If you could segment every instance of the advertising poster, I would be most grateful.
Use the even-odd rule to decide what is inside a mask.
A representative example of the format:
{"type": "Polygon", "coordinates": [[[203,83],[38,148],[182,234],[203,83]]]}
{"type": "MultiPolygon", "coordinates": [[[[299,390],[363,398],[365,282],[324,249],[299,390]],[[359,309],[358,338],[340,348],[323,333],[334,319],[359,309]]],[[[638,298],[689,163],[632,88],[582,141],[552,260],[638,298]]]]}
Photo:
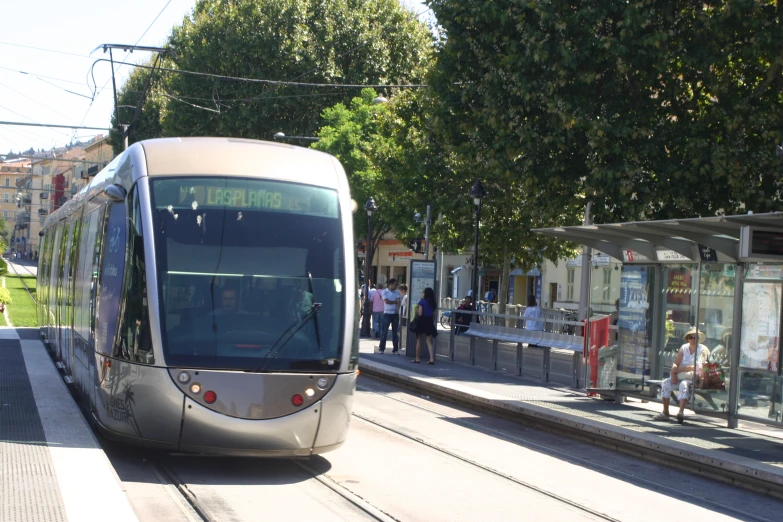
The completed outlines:
{"type": "Polygon", "coordinates": [[[779,345],[781,293],[781,283],[767,283],[745,282],[743,290],[743,302],[739,365],[743,368],[760,370],[777,371],[780,349],[779,345]]]}
{"type": "Polygon", "coordinates": [[[412,318],[415,317],[415,307],[422,297],[424,289],[429,287],[435,290],[435,276],[436,272],[435,261],[421,260],[411,260],[410,265],[409,304],[409,313],[408,317],[412,318]]]}
{"type": "Polygon", "coordinates": [[[620,309],[618,326],[620,353],[618,365],[618,370],[638,375],[649,375],[649,362],[648,355],[650,348],[650,334],[648,320],[649,313],[648,276],[647,267],[641,266],[630,266],[623,269],[621,278],[620,299],[620,309]]]}
{"type": "Polygon", "coordinates": [[[676,322],[687,323],[691,323],[690,312],[690,308],[692,293],[692,288],[691,271],[689,268],[677,269],[668,269],[667,294],[667,305],[683,305],[682,309],[675,306],[666,306],[672,313],[670,319],[676,322]]]}

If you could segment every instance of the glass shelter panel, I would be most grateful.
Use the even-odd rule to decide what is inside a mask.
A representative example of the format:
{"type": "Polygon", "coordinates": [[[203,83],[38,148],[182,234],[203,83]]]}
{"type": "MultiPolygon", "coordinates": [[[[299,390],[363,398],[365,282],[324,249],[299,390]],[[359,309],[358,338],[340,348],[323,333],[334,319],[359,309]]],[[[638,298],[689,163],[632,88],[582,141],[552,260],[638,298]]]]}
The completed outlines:
{"type": "Polygon", "coordinates": [[[623,390],[642,391],[645,381],[650,376],[650,355],[653,341],[652,308],[655,304],[654,294],[655,268],[650,266],[631,266],[623,266],[621,275],[618,332],[617,388],[623,390]]]}
{"type": "MultiPolygon", "coordinates": [[[[696,321],[697,281],[698,265],[688,264],[686,265],[666,265],[662,267],[662,286],[661,290],[662,300],[662,313],[665,319],[661,324],[661,329],[658,345],[651,366],[651,380],[662,380],[668,377],[678,352],[681,347],[685,344],[684,335],[696,321]]],[[[661,388],[656,388],[659,393],[661,388]]]]}
{"type": "Polygon", "coordinates": [[[701,374],[696,380],[692,400],[693,410],[714,413],[727,413],[729,400],[728,396],[731,359],[735,288],[735,265],[716,263],[702,265],[699,292],[699,330],[705,334],[704,344],[710,352],[702,354],[701,374]]]}
{"type": "MultiPolygon", "coordinates": [[[[778,280],[746,280],[743,285],[742,325],[740,343],[739,366],[739,384],[738,413],[742,415],[757,418],[762,420],[779,422],[781,418],[780,341],[779,335],[780,327],[782,282],[778,280]]],[[[752,265],[748,272],[748,277],[755,277],[752,265]]]]}
{"type": "Polygon", "coordinates": [[[590,317],[591,323],[589,337],[590,348],[585,356],[586,376],[585,380],[587,388],[598,390],[614,390],[616,386],[617,368],[619,354],[618,347],[618,329],[622,262],[610,261],[608,257],[597,254],[593,259],[590,299],[590,317]]]}

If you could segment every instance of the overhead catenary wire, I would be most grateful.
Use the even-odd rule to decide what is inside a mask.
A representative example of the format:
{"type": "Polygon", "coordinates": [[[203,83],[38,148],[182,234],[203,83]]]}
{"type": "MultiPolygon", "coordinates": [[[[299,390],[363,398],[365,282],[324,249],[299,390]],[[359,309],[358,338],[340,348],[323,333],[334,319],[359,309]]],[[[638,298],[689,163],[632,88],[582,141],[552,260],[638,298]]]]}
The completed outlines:
{"type": "MultiPolygon", "coordinates": [[[[10,112],[28,120],[33,123],[15,122],[0,122],[0,123],[8,125],[36,126],[48,127],[50,125],[44,125],[40,123],[9,108],[2,105],[0,105],[0,108],[7,110],[10,112]]],[[[70,137],[70,135],[66,133],[59,131],[54,131],[59,133],[70,137]]],[[[65,126],[65,128],[74,128],[71,126],[65,126]]]]}
{"type": "Polygon", "coordinates": [[[66,83],[74,84],[80,86],[84,85],[84,82],[69,80],[50,76],[37,73],[20,70],[7,67],[0,66],[0,69],[19,73],[25,75],[32,76],[38,78],[38,79],[45,78],[66,83]]]}
{"type": "MultiPolygon", "coordinates": [[[[136,46],[152,27],[165,10],[173,0],[169,0],[137,40],[134,46],[136,46]]],[[[96,88],[93,92],[93,99],[84,116],[81,121],[83,123],[92,107],[95,98],[100,95],[109,83],[110,79],[106,81],[98,92],[94,79],[94,73],[93,75],[93,82],[96,88]]],[[[113,73],[113,74],[121,68],[122,64],[125,64],[124,60],[132,53],[129,50],[124,57],[122,62],[113,62],[121,65],[113,73]]],[[[91,75],[95,64],[94,62],[90,69],[90,73],[91,75]]],[[[120,124],[119,120],[116,124],[120,124]]]]}
{"type": "Polygon", "coordinates": [[[41,51],[73,56],[87,59],[91,58],[90,56],[63,51],[43,48],[7,42],[0,41],[0,45],[5,45],[36,50],[41,51]]]}
{"type": "Polygon", "coordinates": [[[57,114],[66,118],[71,119],[70,117],[47,105],[11,87],[4,83],[0,82],[0,86],[2,86],[14,92],[23,97],[28,99],[41,106],[57,114]]]}
{"type": "MultiPolygon", "coordinates": [[[[146,65],[115,61],[114,64],[122,64],[145,69],[157,69],[161,71],[223,80],[271,85],[301,87],[326,88],[428,88],[428,84],[350,84],[328,83],[313,83],[241,77],[177,69],[150,66],[146,65]]],[[[91,67],[102,61],[109,62],[110,60],[102,58],[96,60],[91,67]]]]}
{"type": "MultiPolygon", "coordinates": [[[[104,130],[106,131],[111,130],[107,127],[95,127],[76,125],[47,124],[35,122],[33,123],[23,122],[0,121],[0,125],[23,126],[45,127],[52,128],[82,129],[85,130],[104,130]]],[[[66,133],[62,133],[66,135],[70,137],[70,135],[66,133]]],[[[0,108],[6,108],[4,107],[0,105],[0,108]]],[[[25,116],[19,115],[23,117],[25,116]]]]}

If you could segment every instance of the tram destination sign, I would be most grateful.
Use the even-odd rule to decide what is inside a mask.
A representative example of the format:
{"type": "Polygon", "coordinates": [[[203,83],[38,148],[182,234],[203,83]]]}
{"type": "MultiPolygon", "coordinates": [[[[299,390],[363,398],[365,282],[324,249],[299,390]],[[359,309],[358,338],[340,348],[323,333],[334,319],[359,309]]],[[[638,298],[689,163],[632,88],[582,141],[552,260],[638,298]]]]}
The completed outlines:
{"type": "Polygon", "coordinates": [[[242,211],[267,211],[306,214],[333,217],[338,217],[337,191],[324,188],[293,183],[288,183],[262,180],[195,178],[179,178],[154,181],[155,204],[157,208],[198,209],[222,209],[242,211]]]}

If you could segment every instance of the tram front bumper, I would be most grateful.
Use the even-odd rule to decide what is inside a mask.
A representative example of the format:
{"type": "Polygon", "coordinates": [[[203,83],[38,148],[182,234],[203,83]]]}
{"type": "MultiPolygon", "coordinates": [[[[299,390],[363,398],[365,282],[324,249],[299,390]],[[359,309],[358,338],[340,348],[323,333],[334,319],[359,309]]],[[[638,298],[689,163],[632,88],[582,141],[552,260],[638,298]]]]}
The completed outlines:
{"type": "Polygon", "coordinates": [[[320,400],[305,409],[283,417],[261,420],[240,419],[215,412],[186,397],[179,449],[183,452],[215,455],[238,456],[291,457],[309,456],[315,441],[320,419],[322,406],[320,400]]]}

